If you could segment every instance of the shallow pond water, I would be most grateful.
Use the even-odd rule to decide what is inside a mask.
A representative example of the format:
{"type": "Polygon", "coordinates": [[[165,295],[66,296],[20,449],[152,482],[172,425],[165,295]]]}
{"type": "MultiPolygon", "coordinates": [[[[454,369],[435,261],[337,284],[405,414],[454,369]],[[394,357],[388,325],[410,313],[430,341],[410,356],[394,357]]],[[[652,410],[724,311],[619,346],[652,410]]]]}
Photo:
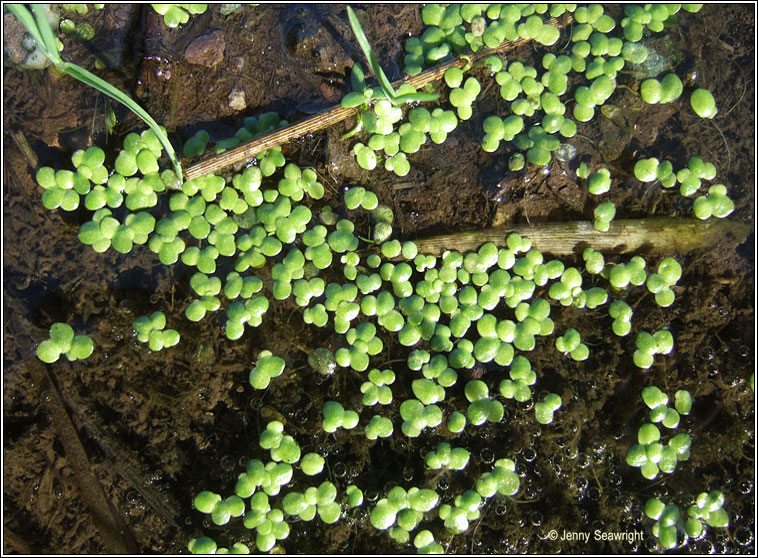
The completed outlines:
{"type": "MultiPolygon", "coordinates": [[[[188,539],[206,534],[224,545],[255,538],[238,520],[219,528],[191,506],[194,495],[205,489],[229,495],[248,458],[268,459],[257,440],[269,420],[281,419],[304,451],[321,452],[327,463],[316,484],[329,478],[342,491],[350,483],[363,489],[367,502],[336,523],[292,521],[290,536],[279,544],[288,553],[402,553],[411,551],[370,526],[368,512],[395,485],[434,488],[446,504],[465,491],[502,456],[514,459],[522,487],[516,496],[489,499],[467,532],[451,538],[434,512],[422,523],[450,553],[627,553],[654,549],[643,506],[651,496],[676,501],[682,510],[700,491],[723,490],[731,524],[683,547],[682,552],[754,552],[754,393],[747,382],[755,367],[754,234],[676,257],[684,270],[672,308],[659,308],[644,286],[629,290],[624,298],[634,309],[634,333],[667,327],[675,334],[675,349],[646,373],[633,365],[634,338],[613,336],[608,312],[565,308],[551,301],[556,332],[576,327],[591,350],[588,361],[574,362],[556,351],[553,337],[539,338],[529,358],[539,377],[534,402],[553,391],[564,403],[552,424],[538,425],[532,405],[505,400],[504,419],[454,435],[442,425],[414,439],[400,435],[399,403],[413,396],[406,348],[383,329],[384,350],[370,365],[396,371],[395,401],[384,409],[363,408],[361,427],[377,412],[394,419],[396,436],[368,442],[361,428],[329,435],[320,429],[323,402],[334,399],[359,410],[364,373],[342,368],[326,379],[309,369],[307,355],[318,346],[335,350],[346,343],[329,328],[304,327],[301,309],[291,300],[273,303],[262,324],[232,343],[224,335],[223,311],[194,324],[183,313],[194,296],[188,283],[193,271],[182,263],[165,267],[145,245],[126,255],[95,252],[76,238],[90,211],[46,211],[33,166],[65,167],[76,149],[99,144],[111,157],[127,132],[145,129],[140,120],[73,79],[46,71],[22,71],[6,63],[3,83],[4,413],[4,553],[100,553],[114,548],[87,507],[97,497],[82,490],[77,470],[91,467],[108,503],[129,531],[121,543],[140,552],[185,553],[188,539]],[[668,393],[689,389],[696,403],[683,425],[693,438],[692,456],[673,473],[651,483],[626,464],[625,455],[646,415],[639,389],[653,383],[668,393]],[[41,366],[34,351],[56,321],[92,336],[97,350],[85,361],[41,366]],[[131,334],[134,318],[161,310],[182,336],[179,346],[153,353],[131,334]],[[425,468],[423,456],[443,440],[470,449],[472,461],[466,471],[438,474],[425,468]],[[253,390],[247,377],[261,350],[284,357],[287,370],[264,391],[253,390]],[[552,534],[643,532],[642,541],[553,540],[552,534]],[[84,454],[70,454],[62,433],[60,410],[67,412],[84,454]],[[107,132],[106,114],[115,112],[116,126],[107,132]]],[[[508,169],[508,148],[487,154],[480,147],[484,117],[509,110],[484,68],[473,70],[484,86],[472,118],[462,123],[443,145],[427,145],[408,157],[412,164],[408,176],[360,169],[351,153],[352,141],[340,140],[350,125],[338,125],[283,146],[286,161],[314,168],[327,191],[323,200],[366,236],[371,224],[366,214],[348,213],[341,199],[346,186],[364,185],[395,211],[394,235],[402,240],[500,225],[591,220],[596,203],[574,172],[579,161],[611,169],[617,218],[691,215],[691,200],[633,179],[634,160],[655,155],[683,163],[693,153],[713,162],[737,207],[729,219],[755,226],[755,66],[753,5],[708,5],[650,40],[661,65],[714,92],[720,113],[712,122],[696,118],[683,98],[669,105],[643,105],[634,92],[645,75],[625,74],[607,109],[580,128],[563,160],[514,172],[508,169]]],[[[168,29],[148,5],[112,5],[71,19],[91,23],[96,36],[86,43],[64,37],[64,55],[89,69],[100,59],[99,75],[131,94],[178,139],[205,128],[215,140],[233,135],[245,117],[273,110],[293,123],[339,101],[350,89],[350,65],[365,60],[350,30],[344,5],[245,5],[225,16],[216,4],[177,29],[168,29]]],[[[424,32],[419,5],[364,5],[357,12],[390,79],[399,79],[405,38],[424,32]]],[[[492,363],[465,370],[440,406],[445,413],[468,407],[462,386],[470,379],[486,379],[494,393],[504,371],[492,363]]],[[[544,52],[570,50],[566,31],[553,47],[525,45],[507,55],[538,67],[544,52]]],[[[291,487],[301,491],[314,482],[297,473],[291,487]]],[[[646,254],[649,268],[657,267],[661,257],[646,254]]],[[[579,255],[565,264],[584,267],[579,255]]]]}

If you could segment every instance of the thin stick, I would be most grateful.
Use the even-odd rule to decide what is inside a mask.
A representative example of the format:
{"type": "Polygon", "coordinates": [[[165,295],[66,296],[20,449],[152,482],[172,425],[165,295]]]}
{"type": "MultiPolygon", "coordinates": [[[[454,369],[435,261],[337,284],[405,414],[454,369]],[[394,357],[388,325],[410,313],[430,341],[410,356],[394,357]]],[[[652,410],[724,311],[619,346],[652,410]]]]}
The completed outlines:
{"type": "Polygon", "coordinates": [[[608,254],[643,254],[686,253],[713,246],[724,240],[744,241],[752,228],[751,224],[717,219],[702,220],[686,217],[654,217],[641,219],[613,220],[608,231],[602,232],[595,230],[592,222],[584,221],[511,225],[475,231],[436,236],[414,241],[420,253],[439,256],[446,250],[456,250],[463,253],[474,250],[486,242],[493,242],[499,247],[505,247],[508,234],[516,233],[532,241],[532,247],[544,253],[559,256],[580,255],[587,246],[608,254]]]}
{"type": "Polygon", "coordinates": [[[28,163],[33,170],[36,171],[40,165],[37,157],[30,145],[23,132],[10,130],[9,132],[16,145],[25,157],[28,163]]]}
{"type": "Polygon", "coordinates": [[[33,361],[28,365],[28,370],[41,391],[49,395],[49,399],[43,404],[51,418],[65,451],[67,461],[74,473],[83,500],[89,510],[106,552],[110,554],[125,554],[134,555],[139,549],[129,529],[120,513],[116,512],[105,494],[98,478],[92,468],[84,448],[65,408],[60,395],[45,366],[39,362],[33,361]]]}
{"type": "MultiPolygon", "coordinates": [[[[336,124],[358,113],[362,107],[345,108],[340,105],[335,105],[301,122],[290,125],[249,141],[229,150],[188,167],[184,174],[187,181],[251,159],[261,152],[336,124]]],[[[470,56],[470,60],[457,58],[413,76],[396,81],[392,84],[395,89],[408,82],[418,90],[429,84],[440,80],[448,69],[453,67],[462,68],[471,62],[476,62],[490,55],[507,52],[527,43],[532,39],[521,38],[515,41],[506,41],[497,47],[485,49],[470,56]]],[[[571,23],[574,19],[567,15],[560,20],[553,18],[545,23],[561,28],[571,23]]]]}

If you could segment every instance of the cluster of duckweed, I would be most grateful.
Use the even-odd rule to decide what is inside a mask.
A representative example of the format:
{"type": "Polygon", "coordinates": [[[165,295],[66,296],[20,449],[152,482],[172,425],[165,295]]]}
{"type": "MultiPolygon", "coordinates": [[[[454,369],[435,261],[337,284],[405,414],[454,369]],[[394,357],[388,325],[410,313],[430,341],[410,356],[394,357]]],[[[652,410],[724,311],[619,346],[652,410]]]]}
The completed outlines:
{"type": "Polygon", "coordinates": [[[699,541],[706,535],[706,526],[712,528],[725,528],[729,526],[729,516],[723,508],[724,496],[722,492],[718,490],[700,493],[687,510],[685,518],[675,504],[666,504],[658,498],[652,498],[647,501],[645,507],[645,515],[655,522],[651,529],[653,535],[662,549],[667,550],[684,547],[690,539],[699,541]]]}
{"type": "Polygon", "coordinates": [[[667,257],[661,260],[656,273],[647,274],[645,260],[640,256],[633,256],[627,264],[621,263],[611,266],[607,265],[600,270],[600,275],[609,281],[613,289],[617,291],[624,290],[632,286],[640,286],[645,284],[650,292],[655,295],[655,302],[662,307],[671,306],[675,300],[675,294],[672,288],[681,279],[682,270],[681,265],[672,257],[667,257]]]}
{"type": "MultiPolygon", "coordinates": [[[[351,137],[363,129],[369,134],[366,143],[358,142],[353,146],[353,152],[360,167],[367,170],[373,170],[381,159],[383,153],[385,169],[399,176],[406,176],[410,170],[410,164],[406,155],[414,153],[429,139],[438,144],[443,143],[459,123],[454,112],[437,107],[431,112],[423,107],[412,108],[407,114],[407,121],[401,123],[404,115],[399,102],[388,99],[384,92],[367,87],[361,66],[357,62],[352,69],[352,82],[353,90],[344,97],[341,104],[345,107],[362,107],[356,127],[345,135],[345,139],[351,137]]],[[[396,92],[398,97],[415,98],[416,89],[409,84],[403,84],[396,92]]]]}
{"type": "Polygon", "coordinates": [[[544,22],[541,16],[558,17],[570,6],[564,4],[546,5],[447,5],[427,4],[421,11],[422,20],[427,27],[420,37],[411,37],[405,41],[405,54],[404,63],[405,73],[412,76],[421,72],[425,66],[433,65],[446,58],[460,54],[466,51],[478,52],[484,48],[495,48],[505,41],[512,41],[522,37],[530,38],[544,45],[552,45],[559,39],[559,31],[544,22]]]}
{"type": "Polygon", "coordinates": [[[134,320],[132,326],[137,335],[138,340],[143,343],[147,343],[152,351],[158,351],[164,348],[169,348],[177,345],[180,340],[180,335],[176,329],[165,329],[166,323],[166,318],[163,312],[157,311],[148,316],[141,316],[134,320]]]}
{"type": "MultiPolygon", "coordinates": [[[[366,87],[362,70],[356,64],[352,78],[353,91],[344,98],[342,104],[347,107],[362,106],[367,109],[373,101],[373,110],[362,111],[359,123],[349,136],[365,128],[370,135],[366,144],[358,141],[353,148],[358,164],[369,171],[377,166],[379,152],[384,151],[386,169],[404,177],[410,169],[406,154],[413,154],[426,142],[427,136],[438,145],[457,127],[459,120],[468,120],[473,114],[473,104],[482,89],[479,81],[473,75],[464,80],[464,72],[456,67],[445,72],[444,81],[450,89],[449,102],[456,112],[438,107],[431,112],[422,107],[411,108],[396,131],[393,127],[404,118],[403,109],[393,104],[380,93],[366,87]]],[[[554,45],[560,34],[558,29],[544,22],[541,16],[547,13],[547,5],[477,6],[428,4],[422,10],[422,20],[427,27],[421,37],[411,37],[405,41],[404,73],[410,76],[420,73],[424,67],[469,50],[476,52],[485,46],[495,47],[506,41],[522,37],[532,39],[544,45],[554,45]]],[[[545,165],[550,159],[550,154],[559,144],[537,127],[528,135],[520,134],[524,125],[519,126],[520,119],[510,119],[505,126],[493,120],[484,144],[486,150],[495,151],[500,140],[511,141],[517,133],[532,163],[545,165]]],[[[564,126],[562,117],[556,115],[546,124],[570,138],[577,130],[570,120],[564,126]]],[[[502,71],[503,63],[499,57],[491,56],[484,63],[505,80],[512,75],[502,71]]],[[[533,114],[533,108],[525,99],[515,101],[514,114],[533,114]]],[[[407,83],[398,89],[398,95],[413,98],[414,88],[407,83]]],[[[565,5],[553,5],[549,15],[554,17],[563,13],[565,5]]],[[[520,63],[516,63],[532,82],[534,75],[520,63]]],[[[511,73],[518,73],[514,65],[511,73]]]]}
{"type": "Polygon", "coordinates": [[[69,361],[73,361],[87,358],[94,352],[94,344],[91,338],[85,334],[76,335],[73,329],[70,325],[63,323],[55,323],[50,327],[49,334],[49,338],[41,342],[36,349],[36,355],[42,361],[49,364],[57,361],[61,355],[65,355],[69,361]]]}
{"type": "MultiPolygon", "coordinates": [[[[70,14],[86,15],[89,10],[89,4],[60,4],[61,11],[68,15],[60,19],[58,26],[60,31],[68,35],[72,35],[79,40],[88,41],[94,38],[95,34],[94,28],[88,22],[77,22],[69,18],[70,14]]],[[[101,10],[106,5],[98,3],[90,5],[96,10],[101,10]]]]}
{"type": "MultiPolygon", "coordinates": [[[[597,309],[632,286],[646,285],[661,306],[670,305],[682,269],[671,257],[662,262],[656,274],[647,275],[645,260],[636,255],[627,263],[611,263],[589,247],[584,253],[586,272],[543,257],[528,238],[509,234],[504,248],[487,242],[474,252],[445,251],[440,258],[421,254],[414,243],[391,238],[393,215],[374,193],[361,186],[345,189],[343,219],[329,206],[317,207],[326,192],[314,171],[286,162],[280,149],[269,150],[231,179],[210,175],[178,184],[173,171],[161,170],[161,150],[153,133],[129,134],[110,171],[103,151],[91,148],[72,157],[74,170],[40,169],[37,176],[47,209],[76,210],[82,195],[93,216],[80,230],[80,239],[101,253],[111,247],[126,255],[135,244],[146,244],[166,266],[180,261],[197,269],[189,281],[195,297],[183,310],[192,322],[223,311],[224,333],[233,341],[259,325],[271,306],[292,298],[305,325],[334,329],[334,349],[316,348],[307,359],[318,375],[333,375],[348,367],[364,375],[359,409],[355,400],[327,401],[322,408],[321,430],[331,434],[342,427],[371,439],[421,436],[424,431],[445,427],[458,440],[490,423],[502,424],[510,400],[529,403],[540,377],[527,356],[537,345],[537,338],[555,334],[552,306],[597,309]],[[389,341],[409,348],[405,372],[372,362],[389,341]],[[375,225],[372,237],[353,223],[356,212],[367,212],[375,225]],[[467,399],[465,413],[443,403],[453,395],[467,399]],[[584,286],[588,277],[607,280],[612,289],[584,286]],[[494,371],[481,378],[473,375],[487,366],[494,371]],[[157,203],[160,195],[168,198],[168,211],[157,203]],[[473,379],[458,383],[462,371],[473,379]]],[[[669,8],[628,9],[622,38],[606,36],[616,25],[597,5],[582,9],[569,5],[550,8],[550,16],[573,9],[577,23],[571,56],[544,56],[542,78],[520,62],[488,61],[515,116],[486,119],[487,147],[511,140],[532,164],[547,165],[559,134],[571,138],[577,129],[560,97],[566,93],[568,71],[582,72],[593,82],[575,95],[574,118],[582,123],[614,92],[614,78],[625,62],[643,62],[638,26],[653,30],[676,13],[669,8]],[[543,110],[541,121],[525,132],[525,121],[543,110]]],[[[254,533],[257,550],[267,551],[289,536],[289,520],[338,522],[349,509],[364,506],[361,488],[318,479],[325,472],[323,455],[302,452],[294,433],[281,421],[270,421],[258,441],[271,457],[267,462],[251,458],[229,497],[202,490],[194,499],[195,508],[220,526],[238,517],[254,533]],[[300,492],[294,483],[313,483],[300,492]]],[[[442,552],[433,532],[420,527],[438,517],[447,538],[467,532],[489,498],[513,498],[521,486],[511,447],[467,490],[440,505],[440,495],[431,488],[395,486],[370,507],[370,523],[402,544],[412,544],[421,552],[442,552]]],[[[407,41],[406,72],[458,52],[525,36],[552,45],[560,34],[541,19],[547,6],[425,6],[426,38],[407,41]]],[[[426,138],[443,141],[480,92],[479,84],[452,74],[446,77],[457,112],[415,106],[395,131],[404,114],[387,99],[377,98],[357,79],[355,106],[367,105],[359,120],[372,136],[356,153],[362,167],[374,169],[377,150],[385,151],[385,168],[399,174],[426,138]]],[[[651,422],[642,426],[626,460],[650,480],[689,457],[690,439],[686,433],[675,434],[664,447],[657,424],[673,430],[692,402],[677,392],[675,410],[668,409],[660,394],[649,389],[642,394],[651,411],[651,422]]],[[[255,390],[264,390],[288,369],[284,357],[262,350],[248,376],[255,390]]],[[[652,335],[639,331],[634,362],[647,369],[655,355],[671,352],[674,338],[664,328],[652,335]]],[[[464,448],[441,444],[422,457],[430,469],[466,470],[470,453],[464,448]]],[[[248,118],[235,136],[215,144],[217,153],[283,124],[276,114],[248,118]]],[[[166,345],[165,316],[135,320],[135,330],[155,351],[166,345]]],[[[570,327],[554,341],[557,350],[580,362],[591,353],[578,331],[570,327]]],[[[548,425],[561,415],[563,396],[549,392],[533,404],[536,423],[548,425]]],[[[632,329],[632,307],[617,297],[608,306],[616,335],[627,335],[632,329]]],[[[723,527],[717,498],[706,499],[690,517],[723,527]]],[[[220,549],[208,536],[189,541],[192,553],[247,552],[245,544],[220,549]]],[[[58,330],[42,352],[50,363],[72,350],[58,330]]],[[[598,196],[608,191],[611,174],[600,168],[591,176],[586,168],[590,190],[598,196]]],[[[208,134],[198,133],[184,145],[187,156],[199,155],[209,143],[208,134]]],[[[605,229],[616,211],[595,214],[605,229]]],[[[695,160],[689,171],[699,177],[695,160]]]]}
{"type": "MultiPolygon", "coordinates": [[[[635,177],[642,182],[652,183],[658,180],[664,188],[673,188],[678,181],[680,194],[687,198],[693,197],[700,189],[703,181],[713,181],[716,177],[717,169],[712,163],[703,161],[699,156],[691,156],[687,162],[687,166],[675,172],[672,164],[669,160],[660,161],[654,157],[639,160],[635,163],[634,170],[635,177]]],[[[720,218],[726,217],[734,211],[734,203],[726,194],[726,187],[721,184],[714,184],[709,187],[708,195],[696,197],[693,206],[693,212],[697,218],[705,220],[713,216],[720,218]]]]}
{"type": "MultiPolygon", "coordinates": [[[[303,300],[303,321],[310,322],[308,311],[319,306],[324,315],[319,327],[327,327],[330,322],[343,343],[335,352],[322,348],[312,351],[310,360],[316,373],[335,374],[343,367],[367,374],[361,387],[363,408],[392,405],[400,393],[394,370],[370,368],[372,359],[384,349],[383,335],[396,333],[397,342],[411,349],[406,367],[421,377],[410,377],[411,398],[399,401],[400,425],[383,411],[368,414],[345,409],[340,401],[330,401],[324,405],[322,427],[325,432],[358,428],[370,441],[399,434],[412,438],[445,422],[452,433],[462,432],[467,423],[475,427],[503,421],[505,400],[529,401],[538,378],[526,355],[536,347],[535,337],[552,335],[554,328],[547,299],[533,298],[536,286],[548,287],[549,296],[564,305],[594,308],[606,303],[610,294],[600,287],[582,290],[582,273],[555,260],[546,262],[528,239],[511,234],[504,249],[488,243],[469,255],[448,250],[439,260],[420,255],[414,244],[385,239],[370,257],[359,246],[367,242],[347,219],[336,220],[327,207],[325,218],[295,236],[310,239],[311,248],[326,246],[331,253],[352,255],[340,263],[356,270],[347,283],[331,282],[320,286],[318,293],[303,300]],[[487,382],[472,378],[462,388],[469,405],[465,413],[448,411],[440,405],[457,385],[459,371],[492,362],[509,369],[509,377],[502,380],[498,392],[491,392],[487,382]],[[503,304],[511,309],[514,319],[501,319],[491,312],[503,304]]],[[[495,493],[513,495],[507,459],[495,467],[495,477],[482,476],[476,490],[457,495],[454,504],[440,507],[437,514],[450,534],[463,533],[478,516],[483,500],[495,493]]],[[[411,533],[436,505],[436,501],[420,508],[412,504],[414,491],[397,488],[397,495],[380,500],[371,510],[372,524],[388,531],[401,544],[411,540],[411,533]]],[[[271,452],[272,463],[284,462],[298,467],[307,476],[320,474],[321,469],[302,462],[295,438],[284,433],[282,422],[270,423],[260,445],[271,452]]],[[[263,390],[287,367],[283,359],[264,350],[250,375],[251,386],[263,390]]],[[[287,516],[338,521],[339,514],[321,514],[318,502],[296,491],[282,510],[287,516]]],[[[391,220],[373,194],[360,186],[344,191],[347,211],[380,212],[391,230],[391,220]]],[[[534,404],[536,422],[550,425],[562,404],[560,395],[549,394],[534,404]]],[[[579,361],[587,357],[589,351],[576,330],[568,330],[555,345],[579,361]]],[[[451,462],[444,445],[427,457],[430,467],[466,468],[463,454],[451,462]]],[[[587,251],[588,270],[610,279],[613,268],[625,269],[621,263],[607,269],[601,254],[587,251]]],[[[311,280],[338,261],[332,257],[320,267],[314,265],[310,272],[311,280]]],[[[641,284],[645,282],[644,263],[633,260],[631,276],[643,271],[641,284]]],[[[275,238],[277,228],[270,225],[267,238],[275,238]]],[[[308,260],[301,254],[296,270],[308,260]]],[[[349,496],[345,491],[339,500],[346,502],[349,496]]],[[[273,540],[262,541],[266,548],[273,540]]],[[[221,289],[218,281],[213,293],[221,289]]]]}
{"type": "MultiPolygon", "coordinates": [[[[237,146],[242,143],[263,135],[272,131],[277,128],[286,126],[288,122],[280,117],[276,112],[266,112],[257,116],[251,116],[244,118],[242,127],[238,129],[234,136],[217,141],[212,150],[218,154],[237,146]]],[[[272,176],[278,168],[284,166],[285,162],[280,145],[257,154],[258,169],[264,177],[272,176]]],[[[196,153],[199,149],[200,145],[208,141],[203,142],[204,136],[200,130],[194,137],[198,145],[192,146],[196,153]]]]}
{"type": "MultiPolygon", "coordinates": [[[[575,137],[578,122],[587,122],[593,119],[596,107],[602,107],[618,87],[617,76],[620,70],[638,68],[646,61],[650,50],[641,42],[646,32],[658,32],[676,23],[678,11],[697,12],[700,5],[626,5],[620,28],[601,5],[579,6],[572,4],[540,5],[445,6],[430,4],[422,8],[422,19],[427,27],[420,37],[406,39],[405,74],[415,75],[428,66],[469,49],[475,53],[484,47],[496,47],[505,40],[528,38],[544,45],[553,45],[560,33],[542,20],[547,16],[557,17],[567,11],[572,12],[576,23],[571,34],[571,54],[546,53],[542,59],[543,72],[516,59],[506,63],[498,56],[490,56],[483,62],[500,87],[500,95],[510,106],[510,115],[492,115],[484,119],[482,147],[487,152],[497,151],[503,141],[512,145],[509,166],[512,171],[521,170],[526,161],[538,166],[547,165],[561,144],[559,136],[565,139],[575,137]],[[582,74],[588,82],[569,90],[571,73],[582,74]],[[573,104],[572,119],[567,113],[567,105],[573,104]]],[[[680,181],[682,196],[691,197],[700,186],[700,179],[713,180],[715,168],[694,156],[690,161],[695,167],[671,175],[669,163],[656,171],[652,160],[635,168],[635,175],[642,181],[659,180],[667,189],[680,181]]],[[[445,73],[445,81],[450,89],[448,99],[462,121],[472,117],[472,104],[482,88],[476,79],[465,75],[461,69],[452,68],[445,73]]],[[[659,80],[653,77],[640,82],[639,95],[647,104],[673,103],[682,95],[684,87],[679,77],[670,72],[659,80]]],[[[721,184],[711,186],[707,195],[695,200],[695,215],[702,219],[727,216],[735,208],[721,184]]],[[[712,93],[699,88],[689,97],[693,111],[702,118],[712,118],[717,112],[712,93]]],[[[615,215],[615,203],[603,200],[595,209],[595,228],[606,232],[615,215]]],[[[588,179],[588,188],[595,196],[608,192],[611,180],[609,169],[600,168],[588,179]]]]}
{"type": "Polygon", "coordinates": [[[660,471],[669,475],[675,471],[678,462],[687,460],[690,456],[691,436],[683,432],[671,437],[665,446],[661,441],[661,431],[655,424],[659,424],[670,430],[675,430],[679,425],[681,415],[688,415],[692,406],[692,399],[690,393],[683,390],[678,391],[675,395],[674,409],[667,406],[670,398],[656,386],[648,386],[642,389],[641,396],[643,401],[650,410],[649,416],[650,422],[645,423],[639,428],[637,442],[628,449],[626,456],[627,463],[632,467],[639,467],[642,475],[649,480],[655,479],[660,471]]]}
{"type": "MultiPolygon", "coordinates": [[[[586,162],[581,162],[576,171],[577,177],[586,180],[589,193],[595,196],[600,196],[609,192],[611,187],[612,179],[610,172],[606,167],[599,167],[596,172],[591,173],[590,169],[586,162]]],[[[610,222],[614,219],[616,212],[616,207],[613,201],[608,200],[598,203],[593,212],[594,220],[593,225],[596,230],[603,232],[608,231],[610,227],[610,222]]]]}
{"type": "Polygon", "coordinates": [[[151,4],[154,11],[163,17],[165,25],[169,28],[175,28],[188,22],[191,15],[203,14],[207,9],[207,4],[185,3],[187,4],[151,4]]]}

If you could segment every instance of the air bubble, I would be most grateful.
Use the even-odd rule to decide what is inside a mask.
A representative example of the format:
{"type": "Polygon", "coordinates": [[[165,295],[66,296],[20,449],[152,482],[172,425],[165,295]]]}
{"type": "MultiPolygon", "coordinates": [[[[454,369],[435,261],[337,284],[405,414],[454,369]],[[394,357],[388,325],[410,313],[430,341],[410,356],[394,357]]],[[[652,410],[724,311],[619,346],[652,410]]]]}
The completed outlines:
{"type": "Polygon", "coordinates": [[[657,547],[658,543],[657,538],[651,536],[646,539],[644,543],[645,549],[650,552],[654,551],[657,547]]]}
{"type": "Polygon", "coordinates": [[[522,478],[526,476],[526,467],[521,462],[517,462],[515,465],[515,469],[514,470],[517,475],[522,478]]]}
{"type": "Polygon", "coordinates": [[[494,459],[494,455],[491,449],[489,448],[483,448],[480,453],[480,457],[482,461],[486,464],[491,464],[494,459]]]}
{"type": "Polygon", "coordinates": [[[585,469],[590,465],[591,461],[588,455],[584,453],[579,453],[577,456],[577,466],[581,469],[585,469]]]}
{"type": "Polygon", "coordinates": [[[553,153],[553,154],[558,161],[565,164],[569,162],[575,158],[577,151],[576,147],[569,143],[564,143],[559,146],[553,153]]]}
{"type": "Polygon", "coordinates": [[[735,530],[734,535],[734,540],[741,546],[747,546],[753,542],[753,536],[752,532],[748,528],[744,526],[740,526],[735,530]]]}
{"type": "Polygon", "coordinates": [[[536,457],[536,452],[532,447],[528,447],[523,449],[522,454],[523,458],[527,463],[531,463],[536,457]]]}
{"type": "Polygon", "coordinates": [[[220,463],[222,470],[229,471],[233,469],[235,465],[234,458],[228,455],[226,455],[221,458],[220,463]]]}
{"type": "Polygon", "coordinates": [[[578,495],[582,494],[588,487],[588,481],[583,477],[576,477],[574,481],[574,486],[576,491],[578,495]]]}

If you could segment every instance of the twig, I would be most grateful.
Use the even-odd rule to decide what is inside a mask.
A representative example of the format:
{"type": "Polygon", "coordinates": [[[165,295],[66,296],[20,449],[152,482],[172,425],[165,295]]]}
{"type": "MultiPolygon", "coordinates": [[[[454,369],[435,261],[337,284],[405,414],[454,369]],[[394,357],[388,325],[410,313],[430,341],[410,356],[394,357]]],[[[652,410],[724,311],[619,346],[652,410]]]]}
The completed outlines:
{"type": "Polygon", "coordinates": [[[23,132],[10,130],[9,132],[16,145],[26,159],[31,168],[35,171],[38,169],[39,163],[38,159],[25,136],[23,132]]]}
{"type": "Polygon", "coordinates": [[[144,482],[144,477],[134,464],[137,460],[128,449],[119,444],[116,438],[103,427],[84,402],[74,395],[60,388],[58,393],[74,418],[74,422],[87,432],[92,440],[97,444],[111,463],[111,468],[126,480],[145,500],[156,513],[173,526],[180,530],[179,517],[181,506],[170,493],[162,494],[151,484],[144,482]]]}
{"type": "Polygon", "coordinates": [[[45,366],[41,363],[32,361],[27,368],[36,384],[49,395],[49,399],[43,403],[51,417],[59,438],[64,448],[67,460],[73,470],[82,498],[88,507],[106,552],[112,554],[128,554],[133,555],[138,551],[138,547],[120,513],[116,512],[105,495],[99,480],[92,469],[87,455],[62,401],[61,397],[45,366]]]}
{"type": "MultiPolygon", "coordinates": [[[[303,121],[279,129],[188,167],[184,173],[187,181],[251,159],[261,152],[323,129],[340,122],[358,113],[362,107],[345,108],[340,105],[335,105],[303,121]]],[[[415,76],[405,78],[392,83],[392,87],[397,88],[403,84],[408,83],[419,89],[442,78],[447,70],[453,67],[461,68],[469,64],[469,59],[457,58],[425,71],[415,76]]],[[[531,39],[522,38],[515,41],[507,41],[494,48],[485,49],[469,56],[471,62],[479,61],[490,55],[506,52],[528,43],[531,39]]],[[[552,18],[545,23],[561,28],[571,23],[574,19],[568,15],[559,20],[552,18]]]]}
{"type": "Polygon", "coordinates": [[[506,239],[509,234],[516,233],[530,239],[533,247],[544,253],[559,256],[580,255],[585,248],[590,246],[600,252],[616,254],[636,253],[641,254],[686,253],[713,246],[724,240],[732,239],[741,244],[753,228],[750,224],[727,220],[713,219],[705,221],[687,217],[654,217],[641,219],[615,220],[611,222],[609,230],[605,232],[596,231],[591,221],[579,221],[556,223],[538,223],[502,226],[483,230],[435,236],[414,241],[420,253],[439,256],[446,250],[465,252],[475,250],[485,242],[492,242],[499,246],[506,246],[506,239]]]}

